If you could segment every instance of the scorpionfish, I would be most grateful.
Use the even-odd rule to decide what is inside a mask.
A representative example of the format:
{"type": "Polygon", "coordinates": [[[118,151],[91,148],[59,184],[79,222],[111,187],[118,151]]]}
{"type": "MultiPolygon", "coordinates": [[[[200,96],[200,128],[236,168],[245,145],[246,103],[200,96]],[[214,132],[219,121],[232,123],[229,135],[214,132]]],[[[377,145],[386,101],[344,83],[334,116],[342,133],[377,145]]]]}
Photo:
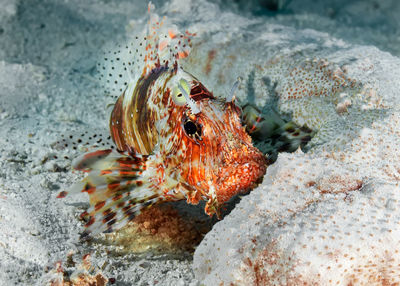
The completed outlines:
{"type": "Polygon", "coordinates": [[[184,200],[191,204],[197,204],[202,200],[206,201],[205,211],[208,215],[219,214],[221,206],[235,195],[248,191],[259,183],[266,171],[267,166],[264,154],[254,147],[251,138],[241,123],[241,109],[237,106],[233,94],[238,83],[235,83],[230,95],[225,98],[218,98],[194,76],[182,68],[178,62],[189,55],[193,34],[186,32],[180,34],[176,28],[165,29],[164,21],[151,11],[152,7],[149,5],[150,18],[146,34],[143,41],[137,44],[142,50],[136,50],[136,58],[126,63],[126,67],[137,64],[130,76],[130,80],[114,105],[110,120],[110,132],[117,150],[108,149],[93,151],[82,155],[73,161],[73,169],[89,172],[86,177],[66,191],[61,192],[57,197],[64,197],[70,193],[85,192],[89,195],[90,207],[80,216],[87,221],[83,237],[100,232],[110,232],[122,227],[132,220],[144,208],[157,203],[184,200]]]}
{"type": "Polygon", "coordinates": [[[102,78],[108,82],[112,81],[122,93],[114,105],[109,122],[111,137],[117,150],[110,149],[98,150],[84,154],[74,160],[72,168],[89,173],[84,179],[58,195],[60,199],[69,194],[83,192],[89,194],[90,206],[81,216],[86,222],[83,237],[101,232],[111,232],[124,226],[138,215],[142,209],[161,202],[185,200],[191,204],[198,204],[202,199],[206,202],[205,211],[209,216],[220,215],[221,207],[235,195],[247,192],[261,182],[268,165],[276,160],[278,152],[292,152],[306,145],[314,132],[305,126],[299,127],[293,122],[284,120],[273,110],[264,116],[257,107],[247,104],[240,108],[235,101],[235,91],[241,80],[234,82],[229,94],[216,96],[194,76],[181,67],[181,60],[189,56],[192,38],[196,35],[188,32],[179,33],[175,26],[166,27],[165,21],[152,12],[153,6],[149,4],[149,19],[147,31],[143,38],[136,37],[136,43],[126,47],[127,62],[122,61],[118,51],[113,63],[122,62],[121,71],[127,73],[129,78],[122,89],[118,85],[123,77],[121,72],[115,79],[112,72],[102,78]]]}

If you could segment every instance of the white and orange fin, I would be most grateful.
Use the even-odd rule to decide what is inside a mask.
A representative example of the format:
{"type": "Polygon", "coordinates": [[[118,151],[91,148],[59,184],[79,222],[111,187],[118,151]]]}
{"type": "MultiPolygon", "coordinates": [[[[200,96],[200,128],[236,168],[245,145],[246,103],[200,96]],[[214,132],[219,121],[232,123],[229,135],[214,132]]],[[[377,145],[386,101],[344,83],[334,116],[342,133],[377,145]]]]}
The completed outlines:
{"type": "Polygon", "coordinates": [[[256,147],[266,155],[269,164],[275,162],[280,152],[293,152],[299,148],[304,148],[314,135],[316,133],[306,126],[299,126],[292,121],[287,121],[277,112],[272,109],[267,114],[263,114],[258,108],[250,104],[248,104],[243,107],[242,119],[247,131],[252,138],[256,147]]]}
{"type": "Polygon", "coordinates": [[[180,32],[176,26],[168,22],[167,17],[159,17],[154,11],[154,6],[150,3],[148,7],[149,18],[147,23],[146,30],[133,36],[126,44],[110,48],[110,50],[104,54],[103,60],[97,64],[100,83],[107,94],[111,95],[114,100],[132,83],[136,84],[140,77],[148,75],[151,71],[160,66],[166,66],[173,67],[178,64],[181,59],[185,58],[189,55],[192,44],[192,40],[195,34],[187,31],[180,32]]]}
{"type": "Polygon", "coordinates": [[[171,65],[177,64],[179,59],[185,58],[189,55],[192,43],[191,41],[195,34],[187,31],[181,33],[176,26],[168,23],[166,16],[161,19],[154,11],[154,6],[150,3],[148,6],[149,19],[148,24],[146,40],[146,51],[144,73],[148,73],[149,72],[160,64],[163,65],[167,63],[171,65]]]}
{"type": "Polygon", "coordinates": [[[82,181],[75,184],[68,190],[59,193],[58,198],[62,198],[70,194],[82,192],[88,193],[90,201],[90,207],[80,215],[86,222],[86,229],[82,234],[82,238],[87,237],[90,233],[94,235],[101,232],[111,232],[124,226],[136,216],[142,209],[151,205],[165,200],[162,193],[148,180],[149,176],[146,172],[146,163],[149,157],[140,155],[133,155],[125,153],[120,153],[110,149],[106,149],[84,154],[73,161],[73,167],[78,170],[85,171],[89,173],[82,181]]]}

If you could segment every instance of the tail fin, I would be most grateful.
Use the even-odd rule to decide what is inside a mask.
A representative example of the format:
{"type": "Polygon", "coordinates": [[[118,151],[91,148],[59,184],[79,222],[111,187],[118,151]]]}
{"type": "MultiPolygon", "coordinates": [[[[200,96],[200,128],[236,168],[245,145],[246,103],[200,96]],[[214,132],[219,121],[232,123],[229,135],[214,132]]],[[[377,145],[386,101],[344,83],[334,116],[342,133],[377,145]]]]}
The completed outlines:
{"type": "Polygon", "coordinates": [[[243,109],[243,120],[246,126],[246,129],[252,138],[256,147],[262,151],[267,157],[269,165],[276,161],[279,152],[295,152],[299,147],[303,149],[308,142],[312,139],[314,132],[306,126],[301,127],[291,121],[286,121],[275,111],[271,109],[268,114],[264,115],[255,107],[251,105],[245,105],[243,109]]]}
{"type": "Polygon", "coordinates": [[[157,192],[157,190],[148,179],[145,179],[147,156],[138,155],[134,156],[107,149],[84,154],[73,161],[73,169],[89,172],[89,175],[80,182],[73,185],[69,190],[59,193],[58,197],[62,198],[70,194],[82,192],[88,193],[90,200],[90,205],[89,209],[81,214],[81,217],[86,220],[86,230],[82,233],[81,238],[85,238],[90,234],[96,234],[102,232],[109,232],[121,228],[134,218],[142,209],[163,200],[162,194],[157,192]]]}

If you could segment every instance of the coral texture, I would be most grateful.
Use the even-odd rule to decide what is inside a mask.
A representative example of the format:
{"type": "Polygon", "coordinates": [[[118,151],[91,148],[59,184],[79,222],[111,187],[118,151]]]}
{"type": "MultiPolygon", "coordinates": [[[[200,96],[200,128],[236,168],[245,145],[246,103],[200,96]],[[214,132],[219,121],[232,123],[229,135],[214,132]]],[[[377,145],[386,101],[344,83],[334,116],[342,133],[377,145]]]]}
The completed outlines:
{"type": "Polygon", "coordinates": [[[358,47],[327,55],[330,63],[320,60],[302,62],[296,67],[295,61],[283,60],[291,63],[291,67],[283,68],[281,59],[270,62],[268,72],[276,73],[278,104],[279,109],[292,115],[294,121],[305,124],[318,130],[306,153],[280,154],[276,163],[268,168],[263,184],[242,200],[233,212],[209,232],[196,251],[194,261],[195,276],[206,285],[226,284],[245,285],[251,284],[258,285],[397,285],[400,281],[400,257],[398,249],[400,233],[398,211],[400,207],[399,178],[400,173],[399,142],[400,121],[398,108],[399,96],[400,60],[374,48],[358,47]],[[353,62],[345,61],[352,56],[353,62]],[[386,75],[383,81],[382,74],[386,75]]]}

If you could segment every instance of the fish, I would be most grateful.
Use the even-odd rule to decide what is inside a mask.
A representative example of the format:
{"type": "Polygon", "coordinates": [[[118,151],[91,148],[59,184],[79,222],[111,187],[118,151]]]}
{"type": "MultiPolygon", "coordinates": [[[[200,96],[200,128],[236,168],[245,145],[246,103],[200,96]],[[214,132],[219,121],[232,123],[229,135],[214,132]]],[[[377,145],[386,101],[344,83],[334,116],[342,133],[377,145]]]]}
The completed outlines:
{"type": "Polygon", "coordinates": [[[206,201],[205,210],[207,214],[220,216],[221,206],[234,196],[254,188],[261,180],[266,171],[266,159],[263,153],[253,146],[251,138],[241,123],[241,110],[235,103],[233,96],[222,98],[216,96],[203,85],[201,81],[180,66],[180,60],[188,56],[190,51],[191,40],[195,35],[187,31],[181,33],[175,28],[164,28],[163,20],[153,13],[153,7],[150,3],[148,30],[142,42],[132,47],[138,59],[130,61],[137,66],[130,75],[130,79],[114,105],[110,118],[110,133],[117,150],[101,149],[83,154],[73,161],[73,169],[89,173],[86,177],[66,191],[59,193],[58,197],[63,198],[70,194],[82,192],[89,195],[90,206],[81,216],[86,222],[83,237],[102,232],[111,232],[124,226],[131,221],[145,208],[163,202],[185,200],[191,204],[197,204],[202,200],[206,201]],[[141,50],[135,51],[138,46],[141,50]]]}
{"type": "MultiPolygon", "coordinates": [[[[240,78],[233,85],[229,94],[216,96],[194,75],[181,67],[181,60],[189,56],[193,39],[196,35],[187,31],[182,33],[173,25],[166,25],[166,18],[161,19],[154,11],[154,6],[149,4],[148,12],[149,16],[147,31],[144,36],[135,38],[136,43],[126,46],[126,52],[114,52],[115,56],[113,60],[105,56],[105,61],[111,64],[111,70],[121,70],[120,74],[105,72],[101,79],[123,87],[116,88],[122,92],[113,105],[109,123],[110,135],[116,148],[99,149],[82,154],[72,162],[73,169],[88,173],[84,179],[58,194],[59,199],[75,193],[87,193],[89,197],[90,207],[80,215],[86,222],[81,238],[85,238],[102,232],[109,233],[124,227],[143,210],[158,203],[185,200],[190,204],[197,204],[201,201],[205,201],[205,213],[211,216],[221,217],[221,208],[234,196],[245,193],[254,188],[261,182],[268,166],[268,157],[253,145],[252,133],[256,137],[263,133],[263,120],[261,113],[254,107],[248,106],[243,109],[238,105],[235,96],[235,91],[240,83],[240,78]],[[122,54],[127,57],[127,61],[122,60],[122,54]]],[[[282,129],[279,121],[269,134],[282,129]]],[[[293,133],[300,128],[290,128],[286,126],[284,131],[293,133]]],[[[280,152],[289,148],[280,146],[280,152]]],[[[296,146],[306,141],[299,140],[296,146]]]]}

